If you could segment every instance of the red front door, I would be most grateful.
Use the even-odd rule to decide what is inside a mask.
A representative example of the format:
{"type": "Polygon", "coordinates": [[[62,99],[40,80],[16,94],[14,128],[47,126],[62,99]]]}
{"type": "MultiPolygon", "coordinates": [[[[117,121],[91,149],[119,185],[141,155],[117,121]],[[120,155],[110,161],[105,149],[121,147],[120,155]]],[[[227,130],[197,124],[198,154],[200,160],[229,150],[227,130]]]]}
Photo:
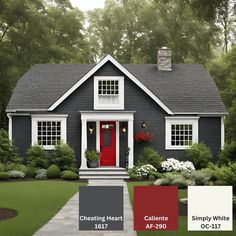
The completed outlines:
{"type": "Polygon", "coordinates": [[[115,166],[116,164],[116,123],[113,121],[104,121],[100,122],[100,150],[101,154],[100,159],[100,166],[115,166]]]}

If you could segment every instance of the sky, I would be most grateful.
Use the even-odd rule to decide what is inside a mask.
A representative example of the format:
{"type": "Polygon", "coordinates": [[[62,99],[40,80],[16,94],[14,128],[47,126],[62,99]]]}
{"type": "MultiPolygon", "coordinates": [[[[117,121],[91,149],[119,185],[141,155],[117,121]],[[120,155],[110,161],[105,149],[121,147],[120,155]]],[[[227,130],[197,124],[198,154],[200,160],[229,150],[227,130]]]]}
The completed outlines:
{"type": "Polygon", "coordinates": [[[81,11],[85,11],[92,10],[95,8],[103,8],[104,6],[104,4],[105,0],[70,0],[72,4],[73,7],[78,7],[81,11]]]}

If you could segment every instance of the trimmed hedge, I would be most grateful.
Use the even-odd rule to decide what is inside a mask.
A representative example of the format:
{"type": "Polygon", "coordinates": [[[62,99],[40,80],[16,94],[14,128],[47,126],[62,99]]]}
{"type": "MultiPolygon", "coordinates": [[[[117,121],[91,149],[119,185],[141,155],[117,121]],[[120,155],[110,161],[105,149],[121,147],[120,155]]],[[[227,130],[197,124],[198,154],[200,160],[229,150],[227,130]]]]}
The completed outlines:
{"type": "Polygon", "coordinates": [[[62,176],[61,177],[62,179],[67,180],[77,180],[79,177],[80,176],[76,173],[72,171],[68,170],[64,171],[62,176]]]}
{"type": "Polygon", "coordinates": [[[0,180],[9,180],[10,179],[10,175],[6,172],[0,172],[0,180]]]}
{"type": "Polygon", "coordinates": [[[61,174],[61,172],[58,166],[54,164],[50,166],[47,170],[47,177],[50,178],[60,178],[61,174]]]}

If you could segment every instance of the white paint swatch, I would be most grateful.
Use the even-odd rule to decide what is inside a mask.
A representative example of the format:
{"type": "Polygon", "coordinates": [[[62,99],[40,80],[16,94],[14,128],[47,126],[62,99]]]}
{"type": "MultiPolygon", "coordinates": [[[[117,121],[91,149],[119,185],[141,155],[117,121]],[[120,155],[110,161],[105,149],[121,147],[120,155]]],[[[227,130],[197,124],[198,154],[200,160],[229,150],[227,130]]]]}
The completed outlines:
{"type": "Polygon", "coordinates": [[[233,227],[232,223],[233,221],[232,192],[232,186],[188,186],[188,231],[232,231],[233,227]]]}

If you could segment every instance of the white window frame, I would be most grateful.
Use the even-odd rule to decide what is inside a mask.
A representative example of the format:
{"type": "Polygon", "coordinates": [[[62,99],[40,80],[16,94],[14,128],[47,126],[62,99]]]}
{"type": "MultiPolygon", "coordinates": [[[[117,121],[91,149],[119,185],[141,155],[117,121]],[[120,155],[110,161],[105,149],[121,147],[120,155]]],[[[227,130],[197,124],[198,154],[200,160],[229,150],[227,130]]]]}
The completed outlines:
{"type": "Polygon", "coordinates": [[[187,145],[180,146],[172,145],[171,142],[171,125],[179,125],[177,124],[184,125],[192,125],[192,143],[197,143],[199,134],[197,133],[199,132],[198,127],[198,123],[199,117],[165,117],[165,146],[166,150],[185,150],[190,147],[187,145]]]}
{"type": "MultiPolygon", "coordinates": [[[[38,122],[46,121],[56,121],[56,122],[60,121],[61,123],[61,141],[65,143],[67,142],[67,119],[68,115],[50,115],[44,114],[46,115],[32,115],[31,118],[31,136],[32,140],[31,144],[34,145],[38,143],[38,122]]],[[[43,146],[45,150],[54,150],[54,145],[41,145],[43,146]]]]}
{"type": "Polygon", "coordinates": [[[124,77],[122,76],[94,76],[94,109],[101,110],[119,110],[124,109],[124,77]],[[105,80],[114,80],[118,81],[119,85],[118,104],[99,104],[98,101],[99,94],[98,93],[98,85],[99,81],[103,81],[105,80]]]}

